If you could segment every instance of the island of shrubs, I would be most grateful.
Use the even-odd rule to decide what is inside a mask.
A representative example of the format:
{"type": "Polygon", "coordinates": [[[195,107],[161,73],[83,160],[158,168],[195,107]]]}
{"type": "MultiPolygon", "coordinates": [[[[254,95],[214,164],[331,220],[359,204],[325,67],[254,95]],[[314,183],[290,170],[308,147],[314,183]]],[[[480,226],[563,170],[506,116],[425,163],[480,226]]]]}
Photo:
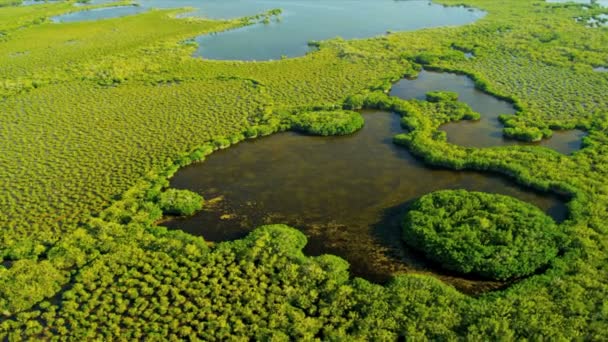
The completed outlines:
{"type": "Polygon", "coordinates": [[[188,216],[202,209],[204,201],[203,197],[198,194],[188,190],[168,189],[160,194],[158,200],[159,205],[165,215],[188,216]]]}
{"type": "Polygon", "coordinates": [[[473,274],[492,279],[505,279],[529,275],[552,260],[558,253],[563,237],[553,220],[536,207],[507,196],[461,190],[446,190],[425,195],[415,202],[405,218],[403,230],[403,238],[408,245],[425,253],[428,258],[439,263],[447,269],[466,274],[473,274]]]}
{"type": "Polygon", "coordinates": [[[335,111],[325,111],[307,112],[297,115],[293,120],[293,128],[296,130],[307,134],[324,136],[339,135],[347,135],[355,132],[362,128],[364,124],[364,120],[360,113],[346,110],[337,110],[335,111]]]}

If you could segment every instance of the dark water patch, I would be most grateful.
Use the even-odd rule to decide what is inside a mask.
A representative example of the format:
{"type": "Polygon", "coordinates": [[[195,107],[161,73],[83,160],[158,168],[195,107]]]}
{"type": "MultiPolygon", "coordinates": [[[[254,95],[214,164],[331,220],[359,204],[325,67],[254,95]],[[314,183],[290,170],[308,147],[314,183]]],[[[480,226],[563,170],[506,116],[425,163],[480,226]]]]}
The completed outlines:
{"type": "Polygon", "coordinates": [[[86,10],[64,14],[51,18],[52,21],[58,23],[64,23],[75,22],[90,21],[114,18],[137,14],[145,12],[148,9],[137,6],[117,6],[115,7],[109,7],[86,10]]]}
{"type": "Polygon", "coordinates": [[[608,72],[608,67],[597,67],[593,69],[594,71],[599,72],[608,72]]]}
{"type": "Polygon", "coordinates": [[[426,167],[405,149],[393,144],[392,137],[401,132],[398,115],[384,112],[365,112],[366,125],[362,130],[350,136],[325,138],[306,136],[294,133],[283,133],[242,143],[228,149],[216,152],[204,162],[181,169],[171,181],[171,187],[193,190],[203,195],[208,201],[205,210],[191,217],[167,222],[166,226],[202,236],[211,241],[225,241],[243,237],[254,228],[262,224],[285,223],[302,230],[310,239],[304,251],[311,256],[329,253],[341,256],[350,262],[353,274],[380,283],[384,282],[397,272],[431,273],[467,292],[477,292],[504,286],[500,283],[464,278],[441,271],[418,254],[408,249],[401,240],[401,221],[410,202],[427,193],[443,189],[463,189],[505,194],[536,205],[559,221],[566,217],[567,209],[559,198],[526,190],[501,177],[474,172],[464,172],[430,168],[426,167]]]}
{"type": "Polygon", "coordinates": [[[467,76],[450,73],[442,73],[423,70],[416,79],[404,79],[395,84],[392,89],[390,95],[399,97],[403,99],[417,99],[424,100],[427,92],[441,90],[453,91],[459,93],[459,100],[468,104],[472,109],[481,114],[481,120],[452,122],[442,126],[441,130],[446,131],[449,142],[468,147],[486,147],[516,145],[535,145],[548,147],[564,154],[569,154],[580,149],[582,145],[582,138],[586,133],[580,130],[555,131],[553,137],[537,142],[524,142],[505,138],[502,131],[504,127],[497,117],[502,114],[514,114],[516,111],[512,104],[485,93],[475,88],[475,83],[467,76]]]}

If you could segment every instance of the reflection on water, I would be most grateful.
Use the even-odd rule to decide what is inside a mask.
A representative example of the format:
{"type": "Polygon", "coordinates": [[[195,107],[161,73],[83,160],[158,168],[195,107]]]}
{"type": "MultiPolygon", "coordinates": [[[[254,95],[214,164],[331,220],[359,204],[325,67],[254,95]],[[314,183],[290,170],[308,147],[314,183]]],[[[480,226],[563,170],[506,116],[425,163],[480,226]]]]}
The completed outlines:
{"type": "Polygon", "coordinates": [[[222,241],[240,238],[259,225],[273,223],[285,223],[301,229],[310,239],[304,251],[310,255],[329,253],[339,255],[350,262],[352,274],[383,283],[395,272],[435,272],[441,279],[469,292],[477,292],[498,287],[500,283],[465,279],[439,271],[437,266],[429,264],[419,255],[409,250],[401,241],[400,222],[410,203],[424,194],[441,189],[464,189],[499,193],[512,196],[536,205],[558,220],[564,219],[567,210],[559,199],[520,188],[500,177],[473,172],[462,172],[429,168],[409,154],[407,150],[392,143],[392,137],[401,132],[398,115],[385,112],[365,112],[366,125],[362,130],[350,136],[325,138],[306,136],[294,133],[284,133],[245,142],[213,154],[204,162],[181,169],[170,182],[172,187],[189,189],[201,193],[208,201],[206,209],[190,218],[173,220],[165,224],[172,228],[179,228],[212,241],[222,241]]]}
{"type": "Polygon", "coordinates": [[[497,118],[502,114],[514,114],[515,110],[510,103],[496,98],[476,89],[473,81],[466,76],[448,73],[429,72],[423,70],[415,80],[403,79],[394,85],[390,94],[405,99],[415,98],[420,99],[425,99],[425,94],[430,91],[443,90],[458,92],[459,100],[468,104],[474,110],[481,114],[481,121],[466,121],[454,122],[443,125],[441,129],[447,132],[448,142],[469,147],[486,147],[512,145],[538,145],[548,147],[565,154],[571,153],[581,148],[582,138],[586,133],[579,130],[555,131],[553,137],[538,142],[528,143],[504,138],[502,132],[504,127],[497,118]]]}

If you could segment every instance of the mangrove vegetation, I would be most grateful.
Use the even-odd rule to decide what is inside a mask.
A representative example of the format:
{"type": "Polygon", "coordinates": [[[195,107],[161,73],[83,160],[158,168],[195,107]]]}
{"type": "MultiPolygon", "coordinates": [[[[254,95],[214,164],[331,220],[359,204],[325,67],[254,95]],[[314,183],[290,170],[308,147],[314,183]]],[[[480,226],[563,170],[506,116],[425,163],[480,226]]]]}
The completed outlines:
{"type": "MultiPolygon", "coordinates": [[[[76,6],[70,0],[23,6],[14,0],[0,2],[0,340],[225,339],[294,340],[608,340],[608,184],[608,74],[593,69],[608,64],[608,26],[591,27],[576,18],[608,15],[608,9],[597,4],[549,3],[545,1],[437,0],[440,5],[465,5],[488,12],[474,24],[431,28],[355,40],[334,39],[318,42],[318,49],[301,57],[266,62],[214,61],[191,57],[196,49],[191,38],[253,24],[250,19],[215,20],[181,16],[187,9],[160,9],[125,17],[75,23],[52,23],[54,16],[102,5],[76,6]],[[308,239],[298,230],[282,225],[264,226],[239,240],[209,245],[203,238],[157,225],[164,212],[189,214],[201,198],[167,190],[168,180],[178,169],[244,140],[302,127],[317,134],[348,132],[363,122],[347,109],[376,108],[399,114],[404,130],[393,141],[432,167],[499,174],[531,189],[558,194],[569,200],[567,219],[557,225],[527,205],[509,199],[467,194],[455,196],[464,206],[479,200],[490,208],[471,206],[470,216],[481,218],[457,234],[495,226],[499,216],[523,224],[513,231],[513,251],[538,246],[538,255],[524,255],[513,264],[482,265],[457,258],[453,265],[476,265],[469,272],[497,278],[523,277],[496,291],[469,297],[429,274],[396,274],[385,286],[350,276],[348,263],[333,255],[310,257],[301,252],[308,239]],[[469,75],[479,89],[513,103],[517,113],[502,117],[506,136],[529,141],[551,136],[553,131],[577,128],[588,132],[581,150],[568,156],[540,146],[463,147],[448,142],[440,125],[457,120],[475,120],[479,116],[452,93],[430,93],[426,100],[404,100],[387,95],[393,83],[404,77],[415,77],[422,68],[469,75]],[[543,227],[524,239],[515,238],[535,227],[543,227]],[[497,206],[502,203],[512,210],[509,215],[497,206]]],[[[473,240],[465,249],[493,245],[473,240]]]]}
{"type": "Polygon", "coordinates": [[[335,111],[326,111],[308,112],[300,114],[294,119],[293,126],[295,130],[305,133],[313,135],[327,136],[334,135],[344,135],[351,134],[362,128],[364,124],[364,119],[358,112],[342,110],[335,111]]]}

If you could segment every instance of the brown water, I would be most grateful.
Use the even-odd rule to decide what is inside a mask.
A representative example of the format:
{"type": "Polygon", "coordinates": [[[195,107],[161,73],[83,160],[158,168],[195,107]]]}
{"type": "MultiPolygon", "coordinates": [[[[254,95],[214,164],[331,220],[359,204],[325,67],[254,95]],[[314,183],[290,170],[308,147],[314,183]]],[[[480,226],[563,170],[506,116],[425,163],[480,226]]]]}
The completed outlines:
{"type": "Polygon", "coordinates": [[[581,148],[582,138],[586,133],[580,130],[554,131],[553,137],[539,142],[530,143],[504,138],[502,132],[504,127],[497,117],[502,114],[512,114],[516,112],[511,103],[496,98],[476,89],[473,81],[466,76],[448,73],[429,72],[423,70],[415,80],[404,79],[394,85],[391,91],[390,95],[408,99],[414,98],[425,99],[425,95],[428,91],[443,90],[458,92],[459,100],[468,104],[474,110],[481,114],[481,120],[475,121],[466,121],[454,122],[443,125],[441,129],[447,132],[448,141],[460,145],[470,147],[484,147],[514,145],[536,145],[551,148],[561,153],[568,154],[581,148]]]}
{"type": "Polygon", "coordinates": [[[559,221],[565,218],[567,210],[560,199],[521,188],[501,177],[473,172],[461,172],[428,168],[410,154],[407,150],[392,143],[392,137],[401,132],[398,115],[386,112],[368,111],[364,113],[366,124],[362,130],[350,136],[329,138],[307,136],[289,132],[244,142],[213,154],[203,163],[192,165],[181,169],[170,182],[172,187],[192,190],[202,194],[207,200],[206,209],[192,217],[165,222],[166,226],[202,236],[211,241],[225,241],[243,237],[254,228],[263,224],[284,223],[302,230],[310,239],[304,251],[309,255],[336,254],[349,261],[354,275],[382,283],[398,272],[432,273],[464,291],[472,293],[500,287],[503,283],[467,279],[447,273],[410,250],[402,243],[400,223],[410,203],[424,194],[441,189],[464,189],[506,194],[537,205],[559,221]]]}

